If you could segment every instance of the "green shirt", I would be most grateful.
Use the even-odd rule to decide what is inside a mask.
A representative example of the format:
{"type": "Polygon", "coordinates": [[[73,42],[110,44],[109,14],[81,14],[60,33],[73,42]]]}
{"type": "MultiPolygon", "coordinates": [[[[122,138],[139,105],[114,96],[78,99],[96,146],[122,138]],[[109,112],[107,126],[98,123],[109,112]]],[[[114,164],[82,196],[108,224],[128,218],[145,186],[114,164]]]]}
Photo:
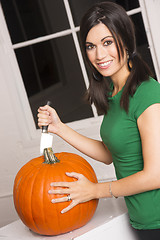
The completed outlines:
{"type": "MultiPolygon", "coordinates": [[[[141,140],[140,135],[137,124],[137,120],[140,115],[151,105],[156,103],[160,103],[160,84],[154,79],[150,78],[149,80],[145,81],[138,86],[136,91],[132,98],[130,96],[130,102],[128,114],[120,106],[120,100],[122,93],[123,89],[116,95],[109,98],[109,109],[107,115],[104,116],[103,121],[101,127],[101,136],[103,141],[110,151],[112,155],[114,165],[117,179],[123,178],[133,174],[143,169],[143,161],[141,140]]],[[[132,226],[137,229],[153,229],[160,228],[160,189],[150,191],[126,197],[125,198],[126,203],[132,226]]]]}

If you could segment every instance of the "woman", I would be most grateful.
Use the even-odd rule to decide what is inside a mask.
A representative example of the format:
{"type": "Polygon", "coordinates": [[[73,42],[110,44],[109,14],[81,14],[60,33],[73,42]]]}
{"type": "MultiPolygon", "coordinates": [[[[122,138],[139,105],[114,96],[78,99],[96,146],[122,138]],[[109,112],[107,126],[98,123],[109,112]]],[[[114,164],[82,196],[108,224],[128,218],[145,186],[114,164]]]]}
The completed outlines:
{"type": "Polygon", "coordinates": [[[149,68],[140,57],[136,50],[135,35],[133,24],[123,8],[116,4],[109,2],[105,2],[94,5],[84,16],[81,23],[80,30],[82,45],[87,60],[91,69],[92,75],[90,79],[90,84],[87,94],[90,103],[94,103],[98,111],[104,114],[104,118],[101,127],[101,133],[102,141],[94,140],[81,135],[62,123],[54,109],[48,106],[40,107],[38,111],[38,122],[39,126],[48,125],[49,132],[56,134],[83,153],[96,160],[110,165],[113,161],[118,181],[101,183],[92,183],[79,173],[66,173],[68,176],[77,178],[78,181],[71,183],[52,183],[51,186],[64,186],[68,188],[61,190],[49,190],[49,194],[66,194],[69,196],[51,200],[54,203],[72,200],[69,206],[61,211],[64,213],[68,211],[79,203],[85,202],[97,198],[102,198],[119,197],[124,196],[128,210],[131,224],[138,234],[140,239],[160,239],[160,176],[159,172],[160,166],[160,126],[159,122],[160,116],[160,84],[152,78],[149,68]]]}

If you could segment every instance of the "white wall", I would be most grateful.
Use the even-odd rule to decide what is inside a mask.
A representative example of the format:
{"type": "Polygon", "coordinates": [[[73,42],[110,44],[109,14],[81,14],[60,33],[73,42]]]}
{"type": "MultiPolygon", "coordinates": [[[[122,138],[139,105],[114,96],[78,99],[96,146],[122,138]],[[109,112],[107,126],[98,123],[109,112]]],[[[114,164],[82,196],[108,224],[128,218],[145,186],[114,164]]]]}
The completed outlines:
{"type": "Polygon", "coordinates": [[[13,84],[13,74],[9,59],[9,55],[4,46],[2,36],[0,33],[0,67],[0,107],[1,111],[0,124],[1,128],[0,135],[0,151],[1,155],[0,162],[1,165],[0,170],[0,226],[6,223],[14,218],[15,214],[12,215],[13,210],[12,201],[12,191],[13,181],[16,173],[21,166],[32,156],[30,156],[31,152],[24,149],[23,140],[21,134],[23,124],[20,123],[18,113],[17,115],[18,109],[18,105],[15,104],[17,100],[17,96],[13,84]]]}

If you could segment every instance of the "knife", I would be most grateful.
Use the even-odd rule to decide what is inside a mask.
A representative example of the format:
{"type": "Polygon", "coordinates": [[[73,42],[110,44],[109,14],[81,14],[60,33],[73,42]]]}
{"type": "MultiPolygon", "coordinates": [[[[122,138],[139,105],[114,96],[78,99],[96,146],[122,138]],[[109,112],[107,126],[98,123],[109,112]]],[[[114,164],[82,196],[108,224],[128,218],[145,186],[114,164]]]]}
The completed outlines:
{"type": "MultiPolygon", "coordinates": [[[[44,153],[44,149],[47,148],[51,147],[52,149],[53,135],[49,133],[48,132],[48,126],[42,126],[42,130],[40,142],[40,154],[43,155],[44,153]]],[[[49,105],[52,103],[49,101],[48,100],[47,105],[49,105]]]]}

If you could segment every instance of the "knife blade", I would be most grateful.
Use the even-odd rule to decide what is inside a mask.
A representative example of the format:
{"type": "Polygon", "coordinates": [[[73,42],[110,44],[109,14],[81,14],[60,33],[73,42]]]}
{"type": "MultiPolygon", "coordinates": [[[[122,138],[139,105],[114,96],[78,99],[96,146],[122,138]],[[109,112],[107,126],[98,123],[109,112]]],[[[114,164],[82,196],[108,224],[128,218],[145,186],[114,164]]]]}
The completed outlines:
{"type": "MultiPolygon", "coordinates": [[[[40,154],[43,155],[45,147],[46,148],[52,147],[53,137],[54,136],[50,133],[48,133],[48,126],[42,126],[42,129],[40,143],[40,154]]],[[[50,103],[48,100],[47,105],[50,105],[50,103]]]]}

